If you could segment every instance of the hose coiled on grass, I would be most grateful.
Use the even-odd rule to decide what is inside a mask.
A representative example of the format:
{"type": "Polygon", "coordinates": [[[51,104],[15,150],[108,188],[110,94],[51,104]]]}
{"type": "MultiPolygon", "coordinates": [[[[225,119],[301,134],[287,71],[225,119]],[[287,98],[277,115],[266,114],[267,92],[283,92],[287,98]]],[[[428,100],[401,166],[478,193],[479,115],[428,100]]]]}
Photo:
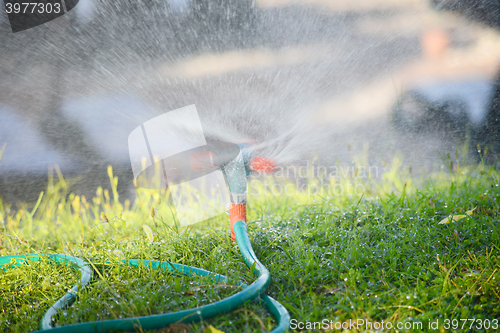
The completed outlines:
{"type": "MultiPolygon", "coordinates": [[[[290,317],[286,309],[278,302],[264,293],[270,282],[270,274],[266,267],[257,259],[249,240],[246,223],[242,221],[238,221],[233,224],[233,228],[239,248],[245,262],[249,268],[253,268],[253,272],[258,278],[249,285],[242,284],[243,289],[235,294],[219,301],[195,308],[170,313],[110,320],[105,320],[97,322],[87,322],[57,327],[52,327],[52,318],[58,310],[69,306],[75,301],[78,290],[85,287],[92,278],[92,271],[90,264],[76,257],[60,254],[44,254],[20,255],[0,257],[0,268],[14,259],[18,267],[27,260],[36,261],[46,258],[52,259],[56,262],[71,266],[80,271],[81,275],[79,284],[75,285],[48,310],[43,317],[40,324],[40,332],[67,333],[85,333],[106,332],[119,330],[124,331],[134,331],[138,328],[145,330],[162,328],[170,324],[182,322],[187,323],[209,318],[229,312],[246,302],[259,297],[267,309],[278,320],[278,325],[270,333],[278,333],[284,332],[289,328],[290,317]]],[[[228,282],[228,277],[202,269],[190,266],[162,261],[154,261],[134,259],[130,259],[123,262],[134,267],[142,266],[165,270],[180,275],[209,277],[215,282],[228,282]]]]}

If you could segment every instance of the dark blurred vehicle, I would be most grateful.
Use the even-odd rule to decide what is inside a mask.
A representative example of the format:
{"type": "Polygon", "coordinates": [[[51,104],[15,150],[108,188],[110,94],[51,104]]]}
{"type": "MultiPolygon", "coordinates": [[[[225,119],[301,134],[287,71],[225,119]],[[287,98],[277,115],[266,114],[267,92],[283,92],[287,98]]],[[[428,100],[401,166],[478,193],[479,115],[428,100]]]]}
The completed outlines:
{"type": "Polygon", "coordinates": [[[22,201],[28,197],[32,202],[46,186],[50,169],[56,166],[64,171],[65,175],[75,175],[83,171],[80,164],[72,160],[53,147],[34,126],[16,114],[13,109],[0,106],[0,192],[6,201],[13,202],[22,201]]]}
{"type": "Polygon", "coordinates": [[[45,189],[50,171],[57,167],[65,178],[75,183],[72,189],[91,198],[99,186],[110,188],[110,182],[107,172],[107,166],[112,164],[114,175],[119,177],[118,192],[123,199],[132,198],[133,179],[128,150],[128,136],[133,129],[154,115],[161,114],[161,111],[155,110],[139,98],[131,95],[123,94],[109,94],[100,96],[66,99],[62,101],[60,119],[64,127],[59,129],[59,136],[43,131],[18,115],[12,108],[0,106],[0,150],[5,146],[4,153],[0,160],[0,194],[8,202],[22,202],[35,200],[40,192],[45,189]],[[71,127],[78,125],[78,133],[71,133],[71,127]]]}
{"type": "Polygon", "coordinates": [[[399,130],[411,132],[441,132],[453,136],[457,139],[464,138],[467,131],[471,134],[480,132],[486,120],[490,101],[493,93],[494,87],[492,83],[485,80],[472,80],[457,82],[443,82],[419,86],[413,88],[403,93],[393,111],[393,123],[399,130]]]}
{"type": "MultiPolygon", "coordinates": [[[[492,161],[500,159],[500,73],[495,82],[480,81],[441,82],[413,88],[403,93],[400,99],[393,108],[393,123],[397,129],[407,132],[439,132],[456,140],[464,140],[468,137],[471,150],[477,157],[477,152],[485,153],[477,149],[477,145],[488,150],[488,160],[492,161]]],[[[500,1],[496,0],[431,0],[431,4],[436,10],[457,12],[466,17],[500,30],[500,1]]]]}

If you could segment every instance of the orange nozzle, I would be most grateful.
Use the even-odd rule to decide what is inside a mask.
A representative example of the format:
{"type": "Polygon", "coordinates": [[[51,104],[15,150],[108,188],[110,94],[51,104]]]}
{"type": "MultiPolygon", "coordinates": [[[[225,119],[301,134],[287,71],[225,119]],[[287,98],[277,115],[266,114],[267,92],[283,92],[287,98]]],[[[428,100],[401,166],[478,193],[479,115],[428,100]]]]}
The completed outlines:
{"type": "Polygon", "coordinates": [[[274,160],[269,159],[264,157],[260,157],[256,156],[258,157],[252,157],[249,162],[248,165],[249,169],[253,171],[258,172],[271,173],[277,171],[274,160]]]}
{"type": "Polygon", "coordinates": [[[233,226],[235,222],[240,221],[246,222],[246,204],[235,204],[231,203],[230,206],[229,212],[230,218],[231,236],[232,240],[236,240],[236,237],[234,233],[233,226]]]}

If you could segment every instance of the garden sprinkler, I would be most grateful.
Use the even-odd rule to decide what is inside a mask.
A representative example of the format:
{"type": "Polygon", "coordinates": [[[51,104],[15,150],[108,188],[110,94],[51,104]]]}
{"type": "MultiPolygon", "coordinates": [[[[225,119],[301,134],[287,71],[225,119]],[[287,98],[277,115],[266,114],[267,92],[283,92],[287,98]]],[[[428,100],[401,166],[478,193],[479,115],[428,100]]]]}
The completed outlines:
{"type": "MultiPolygon", "coordinates": [[[[107,332],[119,330],[136,332],[138,327],[143,330],[158,329],[175,323],[186,322],[193,322],[217,316],[231,311],[248,301],[258,298],[277,321],[277,325],[270,333],[283,333],[289,328],[290,316],[285,308],[278,302],[264,293],[270,282],[270,274],[266,267],[258,260],[248,237],[246,221],[247,177],[252,172],[269,172],[275,170],[274,164],[270,159],[254,156],[247,145],[241,145],[231,159],[223,158],[231,155],[225,155],[227,151],[219,150],[220,154],[214,154],[206,151],[192,155],[195,169],[200,169],[201,156],[207,157],[209,169],[218,165],[225,174],[228,184],[231,201],[229,210],[230,214],[231,236],[237,243],[241,254],[248,267],[252,269],[257,278],[251,285],[239,284],[241,290],[226,298],[209,304],[181,311],[154,315],[80,323],[57,327],[53,327],[53,317],[61,310],[71,305],[76,299],[77,292],[88,285],[92,278],[93,272],[90,264],[81,259],[63,254],[35,254],[0,257],[0,267],[15,260],[17,266],[22,265],[29,261],[37,261],[43,258],[51,259],[56,263],[66,264],[80,271],[81,275],[80,282],[48,309],[41,321],[40,326],[41,330],[36,332],[71,333],[84,333],[107,332]]],[[[121,261],[132,267],[143,267],[154,269],[164,270],[176,275],[209,277],[214,283],[229,282],[229,278],[225,276],[202,269],[186,265],[156,260],[126,259],[121,261]]]]}
{"type": "Polygon", "coordinates": [[[231,203],[229,210],[231,234],[232,240],[236,240],[236,236],[234,232],[234,224],[238,221],[246,222],[247,185],[247,177],[253,172],[274,172],[276,169],[274,161],[267,158],[253,155],[250,150],[247,144],[240,144],[240,152],[237,157],[227,164],[223,166],[223,171],[228,182],[231,203]]]}
{"type": "Polygon", "coordinates": [[[190,153],[190,166],[193,172],[204,173],[218,169],[222,170],[226,178],[230,196],[229,211],[232,240],[236,240],[234,229],[234,224],[238,221],[246,222],[247,184],[247,178],[252,172],[265,173],[274,172],[276,169],[274,161],[268,158],[255,155],[248,144],[242,143],[238,145],[218,142],[210,140],[207,146],[190,153]]]}

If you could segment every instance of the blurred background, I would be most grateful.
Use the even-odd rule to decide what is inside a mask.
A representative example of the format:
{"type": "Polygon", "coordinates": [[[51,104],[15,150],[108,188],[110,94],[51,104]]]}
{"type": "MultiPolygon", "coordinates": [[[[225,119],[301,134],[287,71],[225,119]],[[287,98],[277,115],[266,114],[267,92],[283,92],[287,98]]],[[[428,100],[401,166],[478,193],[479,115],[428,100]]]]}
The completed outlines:
{"type": "Polygon", "coordinates": [[[99,186],[108,187],[107,165],[112,165],[119,180],[119,191],[124,197],[133,196],[132,172],[128,155],[127,137],[134,128],[157,115],[192,104],[196,105],[206,135],[231,142],[259,142],[264,154],[283,164],[303,164],[313,157],[322,165],[351,165],[358,156],[382,170],[397,156],[417,175],[444,168],[449,159],[476,162],[485,154],[490,162],[496,161],[498,117],[498,75],[500,63],[500,6],[494,0],[335,0],[80,0],[77,6],[67,14],[44,25],[13,34],[4,11],[0,15],[0,149],[5,148],[0,163],[0,195],[8,202],[35,201],[50,175],[60,174],[74,182],[74,190],[90,195],[99,186]]]}

